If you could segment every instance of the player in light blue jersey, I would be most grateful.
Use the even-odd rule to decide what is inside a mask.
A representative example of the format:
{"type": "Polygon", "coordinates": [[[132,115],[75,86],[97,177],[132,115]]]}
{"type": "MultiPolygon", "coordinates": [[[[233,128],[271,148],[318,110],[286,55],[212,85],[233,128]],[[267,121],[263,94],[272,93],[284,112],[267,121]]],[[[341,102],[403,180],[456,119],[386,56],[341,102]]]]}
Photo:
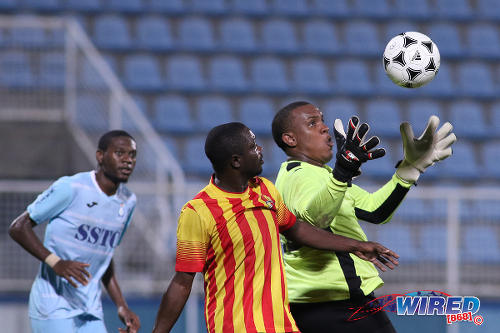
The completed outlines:
{"type": "Polygon", "coordinates": [[[116,306],[119,316],[127,327],[126,331],[120,328],[120,332],[137,332],[140,326],[139,317],[129,309],[121,291],[115,275],[112,257],[115,249],[120,242],[130,222],[136,203],[136,196],[124,186],[133,171],[136,161],[136,142],[126,131],[116,130],[104,134],[99,140],[96,158],[98,166],[96,171],[84,172],[58,179],[31,204],[26,211],[14,220],[9,229],[10,236],[32,255],[42,261],[40,268],[31,290],[29,301],[29,313],[33,333],[107,333],[104,323],[101,296],[101,281],[116,306]],[[32,228],[48,220],[43,244],[34,232],[32,228]]]}

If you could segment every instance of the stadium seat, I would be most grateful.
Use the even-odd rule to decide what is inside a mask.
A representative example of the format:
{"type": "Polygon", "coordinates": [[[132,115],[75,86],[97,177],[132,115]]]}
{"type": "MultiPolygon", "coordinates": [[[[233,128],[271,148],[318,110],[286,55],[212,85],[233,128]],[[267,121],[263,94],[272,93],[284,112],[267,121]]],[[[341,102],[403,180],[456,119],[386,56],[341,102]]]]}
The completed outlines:
{"type": "MultiPolygon", "coordinates": [[[[482,145],[482,171],[483,169],[482,175],[489,178],[500,179],[500,169],[495,161],[500,161],[500,141],[490,141],[492,142],[487,142],[482,145]]],[[[500,205],[496,205],[500,207],[500,206],[500,205]]]]}
{"type": "Polygon", "coordinates": [[[293,82],[295,90],[299,93],[304,93],[313,95],[318,94],[331,94],[331,89],[328,77],[328,72],[327,67],[323,61],[316,59],[306,59],[299,59],[293,63],[293,82]]]}
{"type": "Polygon", "coordinates": [[[197,123],[197,127],[201,130],[207,132],[214,127],[221,124],[230,122],[235,121],[232,113],[232,109],[229,100],[225,98],[216,96],[209,96],[207,97],[200,97],[197,101],[196,105],[197,123]]]}
{"type": "Polygon", "coordinates": [[[345,60],[343,61],[338,61],[334,66],[334,70],[333,74],[335,78],[334,84],[332,85],[338,93],[356,96],[370,96],[374,91],[370,76],[368,64],[364,62],[356,60],[345,60]]]}
{"type": "Polygon", "coordinates": [[[353,21],[351,22],[347,22],[345,26],[344,37],[344,41],[347,52],[352,55],[364,57],[376,56],[380,58],[385,46],[381,45],[378,35],[377,27],[374,23],[367,21],[353,21]]]}
{"type": "Polygon", "coordinates": [[[268,144],[266,145],[257,138],[257,143],[264,147],[262,152],[264,161],[263,170],[263,175],[271,179],[271,180],[275,180],[280,168],[281,164],[288,158],[284,151],[272,140],[269,140],[268,144]]]}
{"type": "Polygon", "coordinates": [[[183,48],[187,50],[198,51],[211,51],[215,49],[215,43],[213,35],[213,30],[210,21],[202,18],[196,17],[190,17],[182,20],[179,27],[179,45],[183,48]]]}
{"type": "Polygon", "coordinates": [[[497,27],[495,25],[484,23],[477,23],[479,24],[470,25],[466,31],[467,48],[472,56],[484,58],[495,59],[500,58],[500,39],[497,27]]]}
{"type": "Polygon", "coordinates": [[[166,147],[172,155],[176,160],[179,160],[181,155],[180,152],[179,144],[178,144],[177,140],[169,136],[162,136],[162,141],[165,145],[166,147]]]}
{"type": "Polygon", "coordinates": [[[61,10],[63,6],[62,5],[62,1],[60,0],[23,0],[24,7],[29,10],[39,12],[55,12],[61,10]]]}
{"type": "Polygon", "coordinates": [[[453,97],[457,95],[457,93],[454,85],[454,81],[452,77],[451,70],[448,64],[442,62],[438,73],[432,81],[424,86],[418,88],[417,93],[423,96],[433,97],[438,98],[444,98],[442,99],[453,97]]]}
{"type": "Polygon", "coordinates": [[[156,58],[149,55],[131,55],[124,60],[124,77],[125,85],[130,89],[148,92],[160,91],[164,86],[164,82],[161,76],[159,66],[156,58]]]}
{"type": "Polygon", "coordinates": [[[113,12],[120,12],[134,14],[140,13],[144,10],[142,0],[108,0],[104,2],[106,5],[107,9],[113,12]]]}
{"type": "MultiPolygon", "coordinates": [[[[80,64],[82,66],[81,73],[82,77],[80,83],[84,89],[101,89],[106,87],[106,84],[104,80],[103,76],[99,75],[97,69],[87,60],[80,64]]],[[[116,72],[116,62],[114,57],[110,56],[105,56],[104,59],[106,63],[115,74],[116,72]]]]}
{"type": "Polygon", "coordinates": [[[223,50],[239,52],[251,52],[256,51],[257,47],[255,37],[254,28],[251,21],[243,19],[236,18],[222,21],[221,26],[221,46],[223,50]]]}
{"type": "Polygon", "coordinates": [[[402,97],[407,98],[418,97],[419,89],[410,89],[399,86],[392,81],[387,74],[381,61],[377,65],[375,69],[375,88],[379,96],[383,96],[402,97]]]}
{"type": "MultiPolygon", "coordinates": [[[[132,120],[129,115],[127,111],[123,111],[121,117],[122,124],[120,127],[127,131],[133,135],[139,132],[139,129],[135,121],[132,120]]],[[[132,96],[131,96],[133,101],[136,105],[139,110],[140,113],[147,117],[147,108],[148,110],[146,99],[139,95],[134,95],[132,96]]]]}
{"type": "Polygon", "coordinates": [[[167,0],[169,1],[161,0],[142,0],[147,2],[146,3],[145,7],[151,12],[156,14],[160,13],[175,16],[173,15],[178,15],[186,13],[187,9],[186,8],[183,0],[167,0]]]}
{"type": "MultiPolygon", "coordinates": [[[[401,157],[399,153],[395,154],[395,150],[388,141],[381,140],[381,143],[375,148],[384,148],[386,152],[385,156],[371,161],[363,165],[361,169],[364,177],[376,178],[382,181],[388,181],[394,175],[395,171],[395,166],[397,162],[401,157]]],[[[370,131],[365,139],[369,139],[371,136],[378,135],[375,131],[370,131]]]]}
{"type": "MultiPolygon", "coordinates": [[[[395,217],[403,221],[421,223],[428,219],[429,219],[429,210],[424,199],[416,198],[409,198],[407,197],[396,210],[395,217]]],[[[396,171],[393,169],[394,173],[396,171]]]]}
{"type": "Polygon", "coordinates": [[[75,121],[77,125],[91,132],[103,132],[109,129],[109,120],[108,116],[109,103],[107,98],[101,98],[94,94],[81,94],[77,96],[76,103],[77,112],[75,121]]]}
{"type": "Polygon", "coordinates": [[[254,0],[250,1],[246,0],[232,0],[232,10],[239,14],[254,16],[261,16],[268,15],[270,11],[267,4],[267,0],[254,0]]]}
{"type": "Polygon", "coordinates": [[[434,42],[438,47],[441,56],[443,57],[464,58],[465,47],[461,39],[459,30],[457,25],[453,23],[441,22],[433,23],[430,24],[426,33],[434,42]]]}
{"type": "Polygon", "coordinates": [[[187,137],[184,147],[183,169],[188,173],[192,174],[208,179],[213,172],[211,164],[205,154],[204,147],[206,137],[204,134],[203,136],[187,137]]]}
{"type": "Polygon", "coordinates": [[[351,116],[357,115],[359,118],[360,112],[359,108],[356,102],[352,99],[337,98],[326,101],[324,105],[320,109],[323,113],[325,125],[326,123],[332,132],[333,130],[333,125],[336,118],[342,120],[344,127],[348,122],[351,116]]]}
{"type": "MultiPolygon", "coordinates": [[[[477,149],[469,142],[464,142],[463,140],[456,142],[453,146],[453,155],[441,162],[435,167],[432,169],[440,169],[440,177],[451,179],[458,181],[471,181],[476,180],[481,176],[478,164],[478,158],[476,155],[477,149]]],[[[456,132],[458,137],[458,133],[456,132]]]]}
{"type": "Polygon", "coordinates": [[[409,123],[411,124],[414,132],[417,137],[422,134],[426,126],[431,115],[436,115],[440,120],[440,126],[446,122],[446,118],[443,117],[443,109],[441,105],[437,102],[432,100],[424,99],[416,99],[410,101],[407,106],[409,123]]]}
{"type": "Polygon", "coordinates": [[[433,11],[437,17],[441,19],[462,20],[467,20],[472,18],[474,14],[471,8],[468,0],[440,0],[435,2],[435,6],[433,9],[433,11]]]}
{"type": "Polygon", "coordinates": [[[40,68],[39,83],[40,87],[45,88],[58,88],[60,89],[64,87],[66,76],[66,61],[64,53],[55,53],[51,52],[42,55],[40,59],[40,68]]]}
{"type": "Polygon", "coordinates": [[[126,50],[132,46],[127,20],[120,16],[116,15],[105,15],[105,16],[96,17],[94,29],[94,41],[96,42],[97,46],[105,49],[122,50],[126,50]]]}
{"type": "Polygon", "coordinates": [[[310,11],[316,15],[329,17],[336,18],[348,18],[352,13],[348,0],[313,0],[312,2],[310,11]]]}
{"type": "Polygon", "coordinates": [[[466,262],[491,263],[500,263],[500,252],[498,234],[496,227],[488,226],[469,226],[464,228],[463,232],[464,242],[463,255],[466,262]]]}
{"type": "Polygon", "coordinates": [[[244,92],[248,88],[248,84],[245,75],[243,63],[239,58],[231,56],[220,56],[212,58],[209,67],[210,87],[218,91],[229,93],[233,93],[244,92]]]}
{"type": "Polygon", "coordinates": [[[445,226],[439,225],[432,225],[430,226],[422,226],[420,233],[420,246],[421,260],[426,260],[442,262],[446,261],[447,255],[447,237],[448,233],[445,226]]]}
{"type": "Polygon", "coordinates": [[[419,259],[419,252],[416,246],[416,242],[415,237],[413,232],[412,234],[410,227],[405,225],[388,225],[381,228],[378,232],[378,242],[391,249],[398,253],[400,256],[399,263],[408,262],[413,262],[419,259]]]}
{"type": "Polygon", "coordinates": [[[477,98],[492,98],[498,95],[498,90],[494,82],[491,74],[492,72],[490,66],[484,63],[476,62],[462,62],[457,69],[458,79],[457,81],[459,92],[462,96],[477,98]]]}
{"type": "Polygon", "coordinates": [[[256,92],[275,93],[286,93],[288,90],[288,82],[286,76],[285,64],[278,58],[256,58],[251,65],[251,72],[253,88],[256,92]]]}
{"type": "MultiPolygon", "coordinates": [[[[394,100],[375,100],[367,103],[365,107],[366,122],[370,125],[371,133],[382,138],[400,138],[400,133],[399,128],[402,121],[401,108],[394,100]]],[[[362,123],[363,119],[361,119],[362,123]]]]}
{"type": "Polygon", "coordinates": [[[11,51],[0,54],[0,85],[4,87],[23,89],[24,88],[30,88],[34,86],[35,82],[35,78],[30,60],[27,53],[16,51],[11,51]]]}
{"type": "Polygon", "coordinates": [[[388,0],[354,0],[354,13],[359,16],[368,18],[373,19],[383,19],[391,17],[391,5],[389,5],[388,0]]]}
{"type": "Polygon", "coordinates": [[[262,28],[261,41],[262,39],[262,46],[265,51],[280,53],[296,53],[299,49],[295,33],[295,26],[291,22],[279,19],[273,19],[263,23],[262,28]]]}
{"type": "Polygon", "coordinates": [[[496,20],[500,20],[500,2],[497,0],[478,0],[477,3],[477,11],[479,15],[483,18],[496,20]]]}
{"type": "Polygon", "coordinates": [[[83,1],[79,0],[66,0],[65,2],[66,10],[72,11],[83,12],[98,12],[102,10],[102,7],[101,0],[87,0],[83,1]]]}
{"type": "MultiPolygon", "coordinates": [[[[500,225],[500,205],[498,200],[476,200],[473,202],[474,220],[470,221],[472,225],[478,222],[475,220],[483,220],[500,225]]],[[[495,170],[496,174],[496,178],[498,179],[500,178],[499,171],[495,170]]],[[[496,154],[497,158],[499,158],[500,154],[497,149],[496,154]]]]}
{"type": "Polygon", "coordinates": [[[500,138],[500,102],[498,102],[491,105],[490,113],[491,117],[491,124],[490,128],[492,132],[492,135],[496,138],[500,138]]]}
{"type": "Polygon", "coordinates": [[[167,86],[171,89],[190,91],[200,91],[206,88],[205,78],[203,77],[201,65],[198,58],[190,56],[172,56],[167,63],[167,86]]]}
{"type": "Polygon", "coordinates": [[[137,46],[142,49],[150,51],[167,51],[173,49],[174,43],[171,31],[170,26],[164,18],[156,16],[142,16],[137,20],[136,33],[137,46]]]}
{"type": "Polygon", "coordinates": [[[271,135],[271,126],[275,111],[271,100],[264,97],[251,97],[241,100],[239,107],[239,113],[241,122],[248,126],[255,134],[271,135]]]}
{"type": "Polygon", "coordinates": [[[0,0],[0,10],[3,11],[10,11],[15,9],[18,8],[20,0],[0,0]]]}
{"type": "Polygon", "coordinates": [[[454,131],[459,138],[478,139],[483,139],[489,137],[490,135],[483,111],[483,106],[477,102],[467,101],[457,101],[450,105],[449,115],[450,121],[454,127],[454,131]]]}
{"type": "Polygon", "coordinates": [[[208,1],[204,0],[191,0],[190,13],[198,14],[211,15],[220,15],[227,14],[228,10],[225,0],[212,0],[208,1]]]}
{"type": "Polygon", "coordinates": [[[276,15],[301,16],[305,16],[309,14],[309,12],[306,0],[272,0],[272,7],[276,15]]]}
{"type": "Polygon", "coordinates": [[[304,40],[303,43],[306,51],[313,54],[329,55],[338,54],[343,51],[337,36],[335,25],[329,22],[322,20],[311,21],[305,22],[303,29],[304,40]]]}
{"type": "Polygon", "coordinates": [[[48,43],[47,37],[45,32],[43,28],[37,27],[30,24],[33,21],[37,21],[36,17],[30,16],[26,16],[23,15],[19,16],[15,16],[15,20],[21,25],[13,26],[7,30],[11,33],[6,36],[8,41],[9,45],[13,47],[30,48],[38,48],[45,47],[48,43]]]}
{"type": "MultiPolygon", "coordinates": [[[[396,15],[408,19],[413,19],[417,20],[424,19],[430,19],[432,16],[432,11],[427,0],[421,0],[417,1],[409,0],[399,0],[394,3],[396,15]]],[[[417,30],[405,30],[408,31],[419,31],[417,30]]]]}
{"type": "Polygon", "coordinates": [[[194,133],[196,130],[196,125],[195,121],[191,115],[188,101],[186,98],[176,95],[172,95],[170,96],[160,96],[154,103],[154,120],[153,124],[157,130],[164,133],[180,135],[188,135],[194,133]]]}
{"type": "Polygon", "coordinates": [[[419,31],[419,29],[415,24],[414,22],[396,20],[398,21],[392,21],[387,23],[384,30],[385,31],[383,43],[386,45],[392,38],[404,32],[415,31],[419,31]]]}

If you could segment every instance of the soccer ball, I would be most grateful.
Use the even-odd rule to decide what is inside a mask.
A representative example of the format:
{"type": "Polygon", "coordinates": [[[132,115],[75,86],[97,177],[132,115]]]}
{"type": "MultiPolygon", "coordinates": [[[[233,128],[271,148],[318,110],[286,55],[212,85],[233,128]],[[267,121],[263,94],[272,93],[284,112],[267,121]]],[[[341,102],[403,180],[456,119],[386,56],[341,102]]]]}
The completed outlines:
{"type": "Polygon", "coordinates": [[[418,32],[405,32],[396,36],[389,41],[385,49],[383,56],[383,64],[386,72],[390,79],[397,85],[408,88],[414,88],[422,86],[426,84],[432,80],[438,72],[440,65],[440,53],[435,43],[427,36],[418,32]]]}

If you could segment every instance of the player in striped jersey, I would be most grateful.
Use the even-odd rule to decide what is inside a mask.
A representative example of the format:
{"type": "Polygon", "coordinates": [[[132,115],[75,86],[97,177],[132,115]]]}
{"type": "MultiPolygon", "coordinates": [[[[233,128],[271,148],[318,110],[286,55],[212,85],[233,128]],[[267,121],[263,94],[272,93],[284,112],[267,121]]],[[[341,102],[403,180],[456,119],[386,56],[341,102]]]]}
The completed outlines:
{"type": "Polygon", "coordinates": [[[208,135],[205,144],[205,151],[213,166],[215,172],[208,185],[183,207],[178,221],[177,240],[176,273],[162,299],[154,329],[155,333],[169,332],[181,312],[190,293],[195,272],[203,272],[205,284],[205,316],[208,332],[239,333],[276,332],[300,332],[290,313],[279,235],[281,233],[301,244],[332,251],[338,250],[352,252],[384,269],[384,265],[392,269],[397,263],[397,255],[379,244],[372,242],[361,242],[327,232],[300,221],[287,209],[279,193],[269,180],[258,176],[262,170],[262,148],[256,143],[254,134],[242,123],[229,123],[213,128],[208,135]]]}

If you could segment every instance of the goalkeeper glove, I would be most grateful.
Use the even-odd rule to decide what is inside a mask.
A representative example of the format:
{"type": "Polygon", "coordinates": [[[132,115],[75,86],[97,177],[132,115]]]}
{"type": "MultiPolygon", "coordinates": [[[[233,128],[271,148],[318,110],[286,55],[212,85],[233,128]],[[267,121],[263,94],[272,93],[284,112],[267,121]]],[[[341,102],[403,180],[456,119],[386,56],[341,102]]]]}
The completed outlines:
{"type": "Polygon", "coordinates": [[[371,150],[380,143],[379,137],[372,137],[364,143],[364,139],[369,129],[368,124],[364,123],[360,125],[358,117],[354,116],[350,118],[348,125],[348,132],[346,136],[342,122],[339,118],[334,121],[334,134],[337,146],[337,150],[335,167],[333,171],[334,178],[340,181],[350,183],[352,178],[361,174],[360,165],[368,160],[379,158],[385,155],[385,150],[382,148],[371,150]]]}
{"type": "Polygon", "coordinates": [[[415,138],[411,125],[407,122],[403,122],[400,126],[400,130],[403,143],[404,155],[403,161],[397,165],[396,173],[402,179],[408,182],[416,182],[421,174],[430,166],[439,161],[443,160],[452,155],[452,150],[451,146],[457,139],[454,133],[451,133],[453,127],[448,121],[436,132],[438,126],[440,121],[437,116],[433,115],[428,120],[427,126],[422,134],[419,138],[415,138]]]}

